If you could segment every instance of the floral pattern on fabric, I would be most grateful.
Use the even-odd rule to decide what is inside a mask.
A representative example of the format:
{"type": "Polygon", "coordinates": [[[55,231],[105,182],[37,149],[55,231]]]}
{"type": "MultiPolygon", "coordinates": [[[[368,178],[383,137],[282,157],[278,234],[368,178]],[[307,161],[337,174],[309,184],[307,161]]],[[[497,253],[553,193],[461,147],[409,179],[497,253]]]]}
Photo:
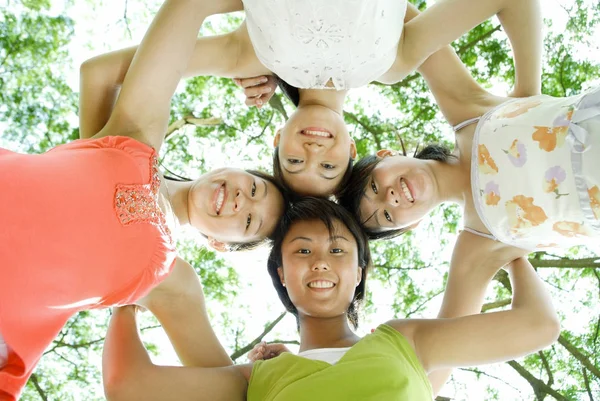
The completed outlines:
{"type": "Polygon", "coordinates": [[[548,152],[553,151],[557,146],[561,148],[564,144],[568,133],[568,127],[564,126],[552,127],[534,126],[535,130],[532,136],[532,140],[539,142],[539,148],[548,152]]]}
{"type": "Polygon", "coordinates": [[[596,219],[600,220],[600,189],[597,185],[593,187],[588,189],[588,193],[590,200],[590,205],[596,219]]]}
{"type": "Polygon", "coordinates": [[[155,155],[152,161],[152,170],[151,181],[149,184],[137,185],[127,185],[121,184],[117,186],[115,197],[115,208],[121,224],[126,225],[137,223],[149,223],[159,227],[166,236],[170,238],[171,234],[164,215],[159,205],[158,200],[160,185],[160,177],[157,166],[157,159],[155,155]]]}
{"type": "Polygon", "coordinates": [[[493,181],[490,181],[486,186],[484,191],[485,197],[485,201],[487,205],[494,206],[498,205],[499,201],[501,200],[500,191],[498,184],[493,181]]]}
{"type": "Polygon", "coordinates": [[[543,186],[544,192],[549,193],[554,193],[556,196],[556,200],[562,196],[567,196],[568,193],[561,194],[558,189],[560,184],[565,181],[567,175],[565,171],[562,167],[558,166],[554,166],[549,169],[545,172],[543,186]]]}
{"type": "Polygon", "coordinates": [[[590,235],[589,230],[582,224],[574,222],[564,221],[560,221],[553,224],[553,230],[566,237],[572,238],[581,237],[585,237],[590,235]]]}
{"type": "Polygon", "coordinates": [[[533,203],[534,199],[531,197],[527,197],[522,195],[518,195],[506,202],[505,207],[512,234],[518,234],[520,230],[537,226],[545,222],[548,218],[543,209],[533,203]]]}
{"type": "Polygon", "coordinates": [[[524,166],[527,160],[527,151],[525,145],[517,139],[512,142],[510,149],[504,151],[507,155],[512,164],[516,167],[520,167],[524,166]]]}
{"type": "Polygon", "coordinates": [[[496,115],[497,118],[505,119],[506,118],[513,118],[521,115],[526,113],[530,110],[542,104],[542,102],[538,100],[534,99],[525,99],[525,100],[514,102],[507,105],[499,109],[496,115]]]}
{"type": "Polygon", "coordinates": [[[478,161],[479,171],[485,174],[494,174],[498,173],[498,168],[496,164],[485,145],[478,145],[478,161]]]}

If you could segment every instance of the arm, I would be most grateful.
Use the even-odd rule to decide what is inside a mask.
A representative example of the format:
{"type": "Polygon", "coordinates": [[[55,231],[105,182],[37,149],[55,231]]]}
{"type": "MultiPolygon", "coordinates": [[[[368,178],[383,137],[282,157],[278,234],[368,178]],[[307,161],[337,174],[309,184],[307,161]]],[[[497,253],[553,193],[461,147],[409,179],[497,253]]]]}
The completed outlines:
{"type": "Polygon", "coordinates": [[[192,400],[207,400],[214,401],[245,400],[247,381],[240,367],[207,368],[171,367],[153,365],[140,339],[136,324],[135,307],[115,308],[108,330],[103,353],[103,380],[106,397],[110,401],[124,401],[141,399],[150,401],[157,400],[176,399],[181,401],[192,400]]]}
{"type": "Polygon", "coordinates": [[[413,346],[418,357],[427,372],[445,368],[478,365],[505,361],[537,351],[553,343],[560,333],[559,321],[548,294],[542,282],[527,259],[520,258],[510,264],[508,268],[513,286],[513,301],[511,310],[447,319],[393,321],[390,324],[402,333],[413,346]]]}
{"type": "MultiPolygon", "coordinates": [[[[80,110],[79,117],[81,138],[89,138],[101,130],[108,121],[120,89],[137,50],[138,46],[124,49],[104,54],[85,61],[80,68],[80,110]]],[[[248,36],[245,23],[232,32],[226,34],[197,38],[191,58],[182,75],[182,78],[203,75],[211,75],[225,77],[243,77],[270,73],[257,59],[248,36]]]]}
{"type": "MultiPolygon", "coordinates": [[[[100,137],[110,135],[128,135],[157,149],[161,147],[168,122],[170,101],[178,83],[190,61],[196,41],[197,33],[205,17],[214,13],[230,11],[235,8],[228,9],[228,2],[212,2],[205,0],[166,0],[162,6],[146,34],[132,61],[124,80],[122,88],[110,118],[105,127],[95,136],[100,137]],[[216,10],[218,6],[226,8],[216,10]]],[[[241,2],[236,2],[241,8],[241,2]]]]}
{"type": "Polygon", "coordinates": [[[468,0],[445,0],[436,4],[406,24],[398,50],[398,62],[396,66],[396,73],[403,77],[417,67],[431,55],[459,37],[470,29],[492,16],[497,15],[510,40],[514,53],[516,69],[516,82],[515,92],[522,96],[539,93],[541,86],[541,19],[538,0],[490,0],[486,1],[468,0]]]}
{"type": "MultiPolygon", "coordinates": [[[[458,236],[454,249],[450,265],[450,269],[442,304],[438,318],[453,318],[481,313],[485,292],[491,281],[499,269],[507,263],[523,255],[526,251],[517,248],[509,247],[503,244],[463,231],[458,236]]],[[[434,392],[434,397],[438,394],[452,372],[451,368],[431,372],[428,376],[434,392]]]]}
{"type": "Polygon", "coordinates": [[[150,310],[157,318],[162,325],[181,361],[184,366],[211,367],[229,366],[233,364],[211,327],[206,308],[203,291],[198,277],[191,265],[181,259],[177,258],[174,268],[167,278],[146,296],[138,301],[138,304],[150,310]]]}

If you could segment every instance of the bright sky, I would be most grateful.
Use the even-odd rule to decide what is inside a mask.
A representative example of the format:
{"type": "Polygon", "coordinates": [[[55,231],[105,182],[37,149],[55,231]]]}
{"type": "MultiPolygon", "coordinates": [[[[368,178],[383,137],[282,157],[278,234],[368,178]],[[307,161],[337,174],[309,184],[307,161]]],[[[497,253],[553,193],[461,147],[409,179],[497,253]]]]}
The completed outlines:
{"type": "MultiPolygon", "coordinates": [[[[67,2],[75,4],[67,8],[69,14],[76,22],[76,34],[71,46],[71,56],[73,60],[73,68],[70,83],[74,90],[78,92],[78,78],[77,69],[81,61],[105,51],[112,50],[139,43],[147,25],[137,22],[130,25],[131,37],[123,37],[127,30],[123,18],[125,2],[112,0],[98,1],[98,6],[92,9],[87,1],[54,0],[54,12],[62,13],[67,2]]],[[[223,257],[233,266],[238,266],[242,287],[236,300],[227,313],[235,320],[246,320],[246,339],[252,339],[262,332],[264,324],[276,318],[284,310],[278,300],[266,271],[266,251],[249,254],[228,254],[223,257]]],[[[371,281],[369,287],[378,310],[368,317],[359,334],[365,334],[378,325],[392,318],[391,306],[393,302],[391,291],[387,291],[380,282],[371,281]]],[[[501,399],[524,400],[522,390],[529,385],[509,369],[502,365],[491,372],[515,386],[512,390],[507,385],[501,399]]],[[[574,0],[543,0],[543,16],[553,21],[553,30],[562,31],[568,16],[562,7],[571,4],[574,0]]],[[[144,1],[129,0],[127,13],[131,21],[147,21],[161,1],[155,0],[144,1]]],[[[577,307],[576,302],[566,298],[559,293],[555,293],[555,299],[561,299],[559,307],[566,313],[568,327],[574,331],[583,330],[583,323],[590,321],[591,316],[574,315],[568,312],[577,307]]],[[[160,344],[161,353],[155,362],[167,364],[177,364],[177,358],[161,330],[145,333],[145,338],[160,344]]],[[[352,98],[366,100],[383,113],[383,117],[393,117],[397,112],[394,107],[381,107],[381,96],[375,96],[373,89],[366,88],[354,91],[352,98]]],[[[469,399],[484,400],[485,388],[473,380],[473,373],[457,372],[457,377],[468,382],[468,393],[459,390],[459,394],[469,394],[469,399]]],[[[267,339],[296,340],[294,318],[288,316],[267,339]]],[[[421,256],[430,254],[430,244],[437,242],[430,234],[427,223],[416,230],[417,240],[413,243],[421,245],[421,256]]],[[[217,333],[231,337],[221,322],[221,306],[210,303],[209,308],[217,333]]],[[[573,49],[572,55],[581,54],[588,59],[594,53],[600,63],[600,39],[592,53],[589,48],[573,49]]],[[[421,315],[425,317],[434,317],[442,300],[439,295],[421,315]]],[[[450,243],[435,260],[449,260],[453,244],[450,243]]],[[[424,282],[429,282],[432,271],[426,270],[420,273],[424,282]]],[[[216,158],[210,161],[216,167],[222,165],[223,161],[216,158]]],[[[508,89],[496,85],[495,90],[505,93],[508,89]]],[[[455,388],[448,388],[446,393],[453,396],[455,388]]],[[[209,20],[218,25],[218,17],[213,17],[209,20]]],[[[585,0],[590,4],[595,0],[585,0]]],[[[96,360],[100,356],[91,356],[96,360]]],[[[595,37],[600,37],[599,31],[595,37]]]]}

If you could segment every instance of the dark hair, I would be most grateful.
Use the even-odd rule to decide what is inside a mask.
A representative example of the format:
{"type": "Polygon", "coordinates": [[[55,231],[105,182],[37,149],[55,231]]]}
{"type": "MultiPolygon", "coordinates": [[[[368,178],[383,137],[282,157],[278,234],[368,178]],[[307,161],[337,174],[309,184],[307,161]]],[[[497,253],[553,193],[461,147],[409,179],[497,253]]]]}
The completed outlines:
{"type": "MultiPolygon", "coordinates": [[[[275,179],[276,179],[283,184],[288,192],[294,192],[288,185],[285,181],[282,171],[280,162],[279,151],[278,145],[274,150],[273,159],[273,170],[275,179]]],[[[353,165],[354,159],[351,157],[349,157],[348,163],[342,179],[334,189],[333,194],[339,193],[341,191],[347,186],[350,180],[352,175],[353,165]]],[[[297,194],[296,197],[300,197],[297,194]]]]}
{"type": "MultiPolygon", "coordinates": [[[[245,170],[246,172],[269,182],[277,188],[281,194],[283,199],[283,206],[284,214],[289,206],[293,194],[275,177],[267,173],[257,170],[245,170]]],[[[228,251],[246,251],[255,249],[267,244],[272,240],[274,232],[267,237],[256,241],[241,243],[228,243],[228,251]]],[[[190,179],[179,175],[171,171],[163,165],[163,167],[171,175],[164,175],[165,179],[173,181],[186,182],[193,181],[190,179]]],[[[206,238],[208,237],[202,233],[199,234],[206,238]]]]}
{"type": "Polygon", "coordinates": [[[282,92],[292,103],[297,108],[299,104],[299,89],[289,84],[279,77],[280,76],[274,75],[275,79],[278,86],[282,92]]]}
{"type": "Polygon", "coordinates": [[[327,228],[331,236],[334,234],[334,223],[337,221],[345,225],[357,242],[358,264],[361,268],[361,281],[355,290],[354,297],[347,311],[347,318],[356,330],[358,323],[358,312],[366,294],[366,284],[367,274],[371,264],[371,257],[367,237],[357,221],[350,213],[340,206],[333,202],[325,199],[313,197],[305,197],[290,206],[282,218],[273,238],[273,245],[267,263],[268,271],[280,299],[287,311],[293,314],[298,322],[298,312],[288,295],[287,290],[281,283],[277,269],[283,266],[282,255],[282,246],[284,238],[294,223],[301,221],[321,221],[327,228]]]}
{"type": "MultiPolygon", "coordinates": [[[[347,186],[336,194],[339,203],[357,217],[360,221],[361,217],[360,212],[360,203],[365,193],[365,189],[370,179],[372,172],[382,159],[373,154],[360,159],[354,166],[347,186]]],[[[416,153],[414,157],[423,160],[433,160],[445,163],[456,156],[445,146],[437,144],[431,144],[416,153]]],[[[369,238],[374,240],[381,239],[390,239],[405,233],[410,229],[408,227],[383,231],[377,228],[373,229],[363,227],[369,238]]]]}

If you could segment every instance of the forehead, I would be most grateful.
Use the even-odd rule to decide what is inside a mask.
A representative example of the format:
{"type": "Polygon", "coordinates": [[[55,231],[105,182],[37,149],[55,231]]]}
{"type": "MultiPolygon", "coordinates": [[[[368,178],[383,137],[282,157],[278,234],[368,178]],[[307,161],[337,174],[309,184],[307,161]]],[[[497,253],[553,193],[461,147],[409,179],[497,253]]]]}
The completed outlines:
{"type": "Polygon", "coordinates": [[[371,198],[365,193],[363,193],[360,200],[359,207],[359,219],[362,224],[368,228],[379,228],[378,220],[377,219],[375,213],[378,212],[378,206],[375,199],[371,198]]]}
{"type": "Polygon", "coordinates": [[[340,221],[336,219],[333,220],[333,224],[331,233],[323,221],[316,219],[312,220],[301,220],[293,223],[287,233],[284,242],[288,242],[299,236],[329,242],[329,240],[336,236],[342,236],[349,240],[353,240],[353,237],[349,229],[340,221]]]}
{"type": "Polygon", "coordinates": [[[327,179],[321,176],[319,173],[310,171],[305,171],[295,174],[291,174],[284,170],[283,168],[282,175],[284,181],[289,188],[300,195],[309,196],[327,196],[332,194],[343,178],[343,172],[341,172],[339,176],[332,180],[327,179]]]}

